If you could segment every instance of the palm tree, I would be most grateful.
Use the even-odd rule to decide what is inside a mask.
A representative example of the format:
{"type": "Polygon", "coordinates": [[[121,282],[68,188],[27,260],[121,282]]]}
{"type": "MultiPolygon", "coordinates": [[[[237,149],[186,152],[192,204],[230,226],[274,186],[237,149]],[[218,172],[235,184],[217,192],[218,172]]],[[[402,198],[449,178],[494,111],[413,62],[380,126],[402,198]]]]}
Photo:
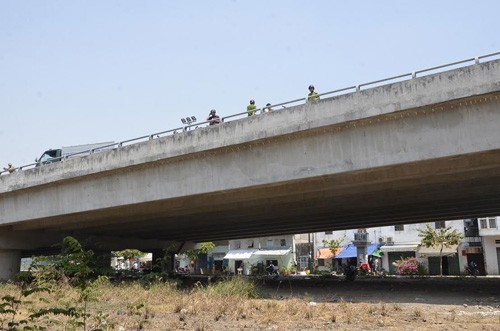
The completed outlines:
{"type": "Polygon", "coordinates": [[[437,230],[432,228],[429,224],[426,224],[426,230],[418,229],[420,238],[422,237],[421,243],[426,247],[434,247],[439,248],[440,274],[442,277],[442,252],[444,247],[448,248],[454,245],[458,245],[463,237],[461,233],[455,229],[451,232],[451,225],[437,230]]]}

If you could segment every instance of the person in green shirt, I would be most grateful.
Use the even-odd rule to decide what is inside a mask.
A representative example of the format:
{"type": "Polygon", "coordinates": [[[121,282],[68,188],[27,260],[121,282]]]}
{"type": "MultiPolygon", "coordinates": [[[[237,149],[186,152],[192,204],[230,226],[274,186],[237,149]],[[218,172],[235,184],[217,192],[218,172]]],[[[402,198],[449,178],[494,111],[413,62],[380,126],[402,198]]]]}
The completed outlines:
{"type": "Polygon", "coordinates": [[[317,92],[315,92],[315,88],[314,85],[310,85],[308,89],[309,89],[310,93],[308,95],[308,102],[315,102],[319,100],[320,98],[317,92]]]}
{"type": "Polygon", "coordinates": [[[255,109],[256,110],[255,102],[252,98],[252,100],[250,100],[250,104],[247,106],[247,110],[248,116],[252,116],[256,114],[256,113],[255,109]]]}

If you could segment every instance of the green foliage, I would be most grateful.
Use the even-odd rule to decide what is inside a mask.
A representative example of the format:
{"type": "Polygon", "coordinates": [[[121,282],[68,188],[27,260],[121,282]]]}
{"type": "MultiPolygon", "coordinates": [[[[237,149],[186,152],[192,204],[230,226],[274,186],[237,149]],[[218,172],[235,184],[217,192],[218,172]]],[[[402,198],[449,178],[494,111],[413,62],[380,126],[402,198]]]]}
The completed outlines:
{"type": "MultiPolygon", "coordinates": [[[[91,250],[85,250],[79,242],[73,237],[65,237],[61,246],[61,254],[49,257],[34,258],[29,271],[20,273],[16,276],[16,284],[19,289],[19,297],[9,295],[5,296],[0,301],[0,330],[16,331],[21,330],[45,330],[44,325],[60,325],[60,329],[71,330],[86,329],[92,323],[92,330],[111,330],[115,327],[106,321],[107,315],[99,312],[92,316],[88,310],[89,302],[96,301],[99,289],[109,282],[106,276],[95,277],[95,270],[91,267],[94,254],[91,250]],[[69,285],[78,290],[78,297],[76,301],[70,298],[60,306],[35,309],[28,307],[33,303],[26,298],[35,293],[55,296],[56,300],[63,298],[65,294],[63,289],[65,285],[69,285]],[[30,312],[26,319],[16,319],[22,306],[29,306],[24,309],[30,312]],[[54,316],[65,316],[64,323],[55,319],[54,316]]],[[[39,297],[41,302],[50,303],[50,297],[39,297]]]]}
{"type": "MultiPolygon", "coordinates": [[[[55,256],[34,258],[29,271],[19,273],[16,277],[15,283],[19,291],[17,296],[7,295],[0,299],[0,330],[12,331],[27,330],[46,330],[48,326],[62,330],[86,330],[103,331],[116,329],[114,324],[108,322],[108,315],[101,312],[89,313],[88,304],[97,300],[103,289],[107,288],[110,280],[105,276],[96,277],[96,270],[92,266],[94,254],[91,250],[85,250],[75,238],[65,237],[61,245],[61,253],[55,256]],[[29,297],[35,293],[39,294],[38,299],[49,306],[35,309],[29,297]],[[71,296],[65,298],[66,293],[65,289],[69,285],[76,289],[78,294],[76,300],[71,296]],[[19,318],[21,308],[30,313],[23,319],[19,318]],[[51,307],[50,303],[54,300],[60,302],[57,306],[51,307]]],[[[128,307],[129,315],[137,315],[137,329],[143,330],[150,315],[143,303],[128,307]]]]}
{"type": "Polygon", "coordinates": [[[213,284],[205,288],[200,288],[200,290],[208,292],[211,295],[223,297],[255,298],[259,298],[258,288],[256,284],[252,281],[241,277],[234,277],[229,280],[220,281],[213,284]]]}
{"type": "Polygon", "coordinates": [[[215,244],[212,242],[204,242],[200,244],[200,253],[205,254],[206,254],[211,250],[215,248],[215,244]]]}
{"type": "Polygon", "coordinates": [[[124,249],[126,250],[117,251],[113,252],[116,257],[122,257],[127,260],[130,259],[134,259],[143,257],[147,254],[137,249],[124,249]]]}
{"type": "Polygon", "coordinates": [[[110,323],[108,322],[109,314],[106,314],[101,311],[98,311],[93,317],[95,328],[91,329],[94,331],[100,331],[115,330],[115,325],[114,323],[110,323]]]}
{"type": "Polygon", "coordinates": [[[199,255],[202,254],[207,254],[211,249],[215,248],[215,244],[212,242],[204,242],[200,244],[200,249],[193,249],[185,251],[184,253],[190,260],[195,261],[197,260],[199,255]]]}
{"type": "Polygon", "coordinates": [[[79,288],[83,291],[89,286],[89,279],[92,274],[92,270],[89,265],[94,254],[92,250],[85,250],[79,242],[75,238],[68,236],[63,239],[61,251],[61,254],[54,256],[45,267],[39,266],[44,271],[51,273],[55,272],[57,277],[58,271],[62,272],[62,275],[68,279],[69,284],[79,288]]]}
{"type": "Polygon", "coordinates": [[[434,229],[428,224],[426,224],[426,230],[418,229],[422,244],[428,247],[434,246],[442,249],[444,247],[449,247],[453,245],[458,245],[463,237],[455,228],[452,232],[451,230],[451,226],[439,229],[434,229]]]}
{"type": "Polygon", "coordinates": [[[292,265],[289,265],[291,266],[281,268],[280,271],[280,272],[282,275],[286,275],[295,274],[296,272],[296,267],[292,265]]]}
{"type": "Polygon", "coordinates": [[[144,330],[144,326],[148,323],[149,313],[147,309],[144,304],[140,303],[142,304],[132,305],[128,305],[127,308],[128,315],[136,316],[137,320],[137,330],[144,330]]]}
{"type": "Polygon", "coordinates": [[[139,282],[144,289],[149,289],[154,285],[164,283],[167,279],[168,275],[167,274],[157,273],[152,272],[144,275],[139,279],[139,282]]]}
{"type": "Polygon", "coordinates": [[[422,236],[421,242],[423,246],[430,247],[437,247],[440,251],[439,257],[440,261],[440,274],[442,277],[442,252],[443,248],[447,248],[454,245],[458,245],[463,237],[455,228],[452,232],[451,230],[451,226],[439,229],[434,229],[428,224],[426,224],[426,229],[418,229],[420,238],[422,236]]]}
{"type": "Polygon", "coordinates": [[[338,240],[333,240],[327,241],[329,240],[324,240],[322,241],[325,246],[327,246],[333,255],[334,259],[335,258],[338,248],[339,248],[343,241],[343,239],[336,239],[338,240]]]}

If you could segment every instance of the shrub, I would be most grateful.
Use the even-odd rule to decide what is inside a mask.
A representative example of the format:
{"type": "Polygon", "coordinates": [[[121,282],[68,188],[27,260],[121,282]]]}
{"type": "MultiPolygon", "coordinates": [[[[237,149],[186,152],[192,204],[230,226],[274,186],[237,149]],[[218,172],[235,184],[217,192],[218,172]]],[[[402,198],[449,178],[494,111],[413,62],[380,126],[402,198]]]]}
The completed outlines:
{"type": "Polygon", "coordinates": [[[213,295],[228,297],[255,298],[259,297],[257,287],[255,283],[249,280],[247,280],[241,277],[235,277],[228,280],[221,281],[202,289],[203,290],[208,292],[213,295]]]}
{"type": "Polygon", "coordinates": [[[396,268],[396,274],[399,275],[419,275],[422,269],[422,268],[419,262],[413,257],[409,258],[404,258],[400,260],[395,261],[394,264],[396,268]]]}

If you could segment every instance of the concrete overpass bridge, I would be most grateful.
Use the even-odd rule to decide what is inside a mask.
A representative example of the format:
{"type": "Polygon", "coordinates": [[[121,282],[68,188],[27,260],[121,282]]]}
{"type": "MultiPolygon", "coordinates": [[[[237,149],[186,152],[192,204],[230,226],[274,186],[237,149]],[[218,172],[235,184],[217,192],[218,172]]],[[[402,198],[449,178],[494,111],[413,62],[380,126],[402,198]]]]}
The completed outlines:
{"type": "Polygon", "coordinates": [[[48,247],[64,235],[93,239],[97,246],[107,250],[135,247],[147,250],[164,247],[173,242],[212,241],[225,239],[377,226],[500,214],[500,59],[336,96],[256,116],[158,138],[104,152],[0,176],[0,264],[15,270],[21,253],[48,247]]]}

